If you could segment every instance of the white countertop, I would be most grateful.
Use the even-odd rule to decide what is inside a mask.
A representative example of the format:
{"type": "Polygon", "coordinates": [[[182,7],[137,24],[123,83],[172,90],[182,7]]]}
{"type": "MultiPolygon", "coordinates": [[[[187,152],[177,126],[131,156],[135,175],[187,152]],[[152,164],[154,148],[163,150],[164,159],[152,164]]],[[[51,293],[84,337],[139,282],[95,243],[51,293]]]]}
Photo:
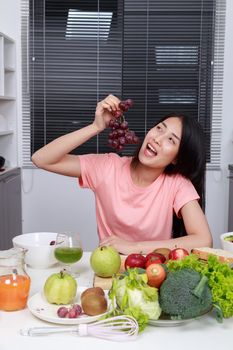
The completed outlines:
{"type": "MultiPolygon", "coordinates": [[[[227,349],[232,349],[233,322],[233,318],[224,320],[222,324],[217,323],[213,314],[209,314],[199,319],[188,323],[173,327],[156,327],[148,326],[145,331],[136,338],[136,340],[122,343],[110,341],[89,337],[81,337],[69,334],[63,334],[35,337],[20,336],[19,329],[36,326],[52,326],[52,324],[40,320],[33,316],[27,308],[23,310],[15,312],[6,312],[0,311],[0,350],[24,350],[28,349],[37,350],[81,350],[88,349],[103,350],[128,349],[132,346],[134,350],[142,350],[146,347],[151,347],[155,350],[204,350],[208,349],[212,350],[227,349]]],[[[58,265],[48,270],[43,270],[27,269],[32,281],[31,286],[31,295],[41,290],[47,277],[52,273],[61,270],[58,265]]],[[[85,252],[82,260],[77,265],[80,275],[77,280],[79,286],[86,287],[92,287],[93,274],[89,267],[89,254],[85,252]]]]}

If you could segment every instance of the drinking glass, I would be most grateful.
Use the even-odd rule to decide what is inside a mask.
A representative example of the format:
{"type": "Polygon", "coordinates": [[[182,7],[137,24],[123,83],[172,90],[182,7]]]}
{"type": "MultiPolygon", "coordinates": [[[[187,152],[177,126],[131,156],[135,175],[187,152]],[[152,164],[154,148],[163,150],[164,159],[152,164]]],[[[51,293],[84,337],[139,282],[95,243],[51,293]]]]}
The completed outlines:
{"type": "Polygon", "coordinates": [[[69,273],[74,276],[77,276],[77,274],[71,270],[71,265],[77,262],[82,258],[83,252],[81,241],[80,237],[78,233],[67,232],[65,233],[61,233],[57,234],[56,241],[56,247],[54,251],[55,258],[64,265],[64,270],[65,270],[69,273]]]}

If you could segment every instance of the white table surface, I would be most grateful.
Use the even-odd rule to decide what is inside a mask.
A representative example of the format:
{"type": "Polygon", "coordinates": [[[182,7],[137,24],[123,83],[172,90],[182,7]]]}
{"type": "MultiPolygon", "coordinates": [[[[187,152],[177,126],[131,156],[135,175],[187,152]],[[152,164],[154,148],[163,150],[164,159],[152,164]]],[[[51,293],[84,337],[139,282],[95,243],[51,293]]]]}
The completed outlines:
{"type": "MultiPolygon", "coordinates": [[[[34,337],[20,336],[19,329],[36,326],[52,326],[52,323],[47,323],[33,316],[27,308],[23,310],[14,312],[8,312],[0,311],[0,350],[48,350],[82,350],[86,349],[105,350],[126,349],[143,350],[149,347],[154,350],[206,350],[233,349],[233,318],[224,320],[222,324],[217,323],[213,314],[209,314],[197,320],[181,325],[173,327],[158,327],[148,326],[145,331],[136,338],[136,340],[127,342],[117,342],[104,340],[91,337],[81,337],[69,334],[59,334],[46,336],[34,337]]],[[[51,273],[60,271],[59,264],[48,270],[37,270],[30,268],[26,268],[31,278],[31,287],[30,296],[42,289],[46,279],[51,273]]],[[[92,287],[93,275],[89,265],[89,253],[85,253],[82,259],[77,265],[81,276],[77,280],[79,286],[86,287],[92,287]]]]}

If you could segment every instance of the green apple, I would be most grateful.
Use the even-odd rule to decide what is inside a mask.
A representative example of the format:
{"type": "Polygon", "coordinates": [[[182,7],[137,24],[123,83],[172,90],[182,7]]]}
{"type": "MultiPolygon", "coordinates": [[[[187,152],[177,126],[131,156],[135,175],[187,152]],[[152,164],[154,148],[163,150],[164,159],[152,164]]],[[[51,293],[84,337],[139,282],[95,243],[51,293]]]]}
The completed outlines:
{"type": "Polygon", "coordinates": [[[109,246],[103,246],[95,249],[92,253],[90,259],[90,263],[93,270],[96,274],[97,276],[104,277],[110,277],[112,276],[119,271],[121,264],[121,259],[120,255],[113,247],[109,246]]]}
{"type": "Polygon", "coordinates": [[[63,271],[58,272],[60,273],[55,273],[48,277],[45,283],[44,288],[44,294],[48,302],[54,304],[68,304],[72,303],[75,297],[77,290],[77,283],[75,279],[69,274],[63,271]]]}

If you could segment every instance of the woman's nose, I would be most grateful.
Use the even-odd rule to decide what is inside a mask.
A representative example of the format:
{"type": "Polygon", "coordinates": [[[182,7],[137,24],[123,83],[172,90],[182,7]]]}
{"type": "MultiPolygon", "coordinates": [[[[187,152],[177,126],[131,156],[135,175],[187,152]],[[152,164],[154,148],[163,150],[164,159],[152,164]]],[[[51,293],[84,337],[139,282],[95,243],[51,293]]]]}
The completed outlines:
{"type": "Polygon", "coordinates": [[[161,145],[162,139],[162,135],[155,135],[157,136],[153,136],[155,137],[153,138],[155,143],[158,143],[156,144],[161,145]]]}

